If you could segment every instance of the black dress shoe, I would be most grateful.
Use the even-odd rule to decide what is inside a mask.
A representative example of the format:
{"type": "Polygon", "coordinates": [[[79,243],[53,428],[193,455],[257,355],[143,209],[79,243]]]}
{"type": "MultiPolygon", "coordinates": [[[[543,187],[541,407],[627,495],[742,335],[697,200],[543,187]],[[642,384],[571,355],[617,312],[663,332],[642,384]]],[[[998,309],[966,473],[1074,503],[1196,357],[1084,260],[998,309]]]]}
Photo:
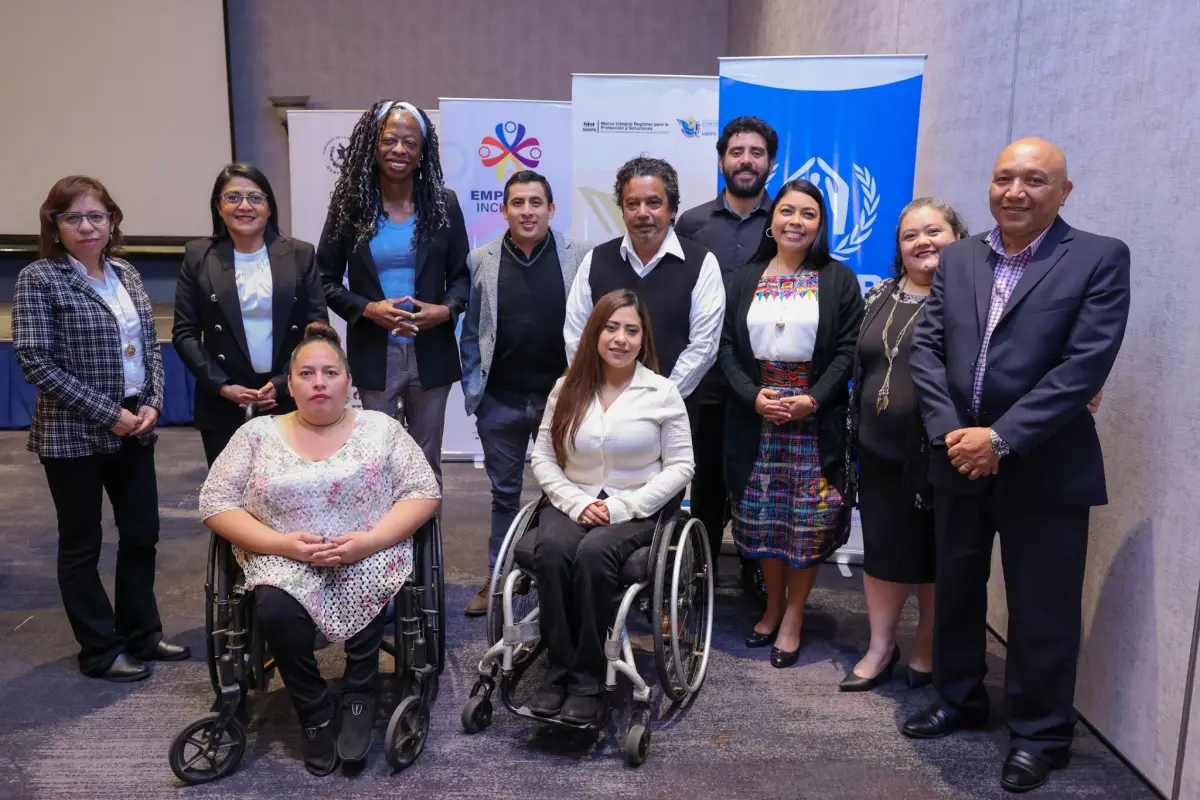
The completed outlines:
{"type": "Polygon", "coordinates": [[[559,717],[564,721],[582,725],[590,724],[598,720],[601,710],[601,697],[597,695],[568,695],[562,705],[559,717]]]}
{"type": "Polygon", "coordinates": [[[135,682],[149,677],[152,673],[152,666],[122,652],[116,658],[104,673],[100,677],[113,682],[135,682]]]}
{"type": "Polygon", "coordinates": [[[562,687],[556,684],[540,687],[533,695],[528,706],[531,713],[540,717],[552,717],[558,715],[562,709],[566,698],[566,692],[562,687]]]}
{"type": "Polygon", "coordinates": [[[773,646],[770,655],[770,662],[773,667],[781,669],[790,667],[795,664],[798,660],[801,648],[798,646],[794,651],[783,651],[773,646]]]}
{"type": "Polygon", "coordinates": [[[907,666],[906,671],[907,684],[909,688],[916,689],[924,687],[932,684],[932,672],[924,672],[916,670],[907,666]]]}
{"type": "Polygon", "coordinates": [[[302,749],[303,759],[306,769],[312,774],[319,777],[326,776],[332,773],[338,765],[338,755],[337,730],[334,717],[322,725],[307,726],[302,729],[302,749]]]}
{"type": "Polygon", "coordinates": [[[769,633],[760,633],[752,629],[750,633],[744,638],[744,643],[747,648],[760,648],[774,643],[779,632],[779,626],[777,625],[774,630],[769,633]]]}
{"type": "Polygon", "coordinates": [[[933,706],[907,719],[902,728],[902,733],[908,737],[920,739],[935,739],[945,737],[959,730],[985,727],[987,723],[987,715],[967,715],[945,709],[939,706],[933,706]]]}
{"type": "Polygon", "coordinates": [[[856,674],[852,671],[843,680],[839,685],[839,691],[846,692],[863,692],[872,690],[878,686],[891,680],[894,669],[900,658],[900,649],[896,646],[886,666],[876,675],[872,677],[863,677],[856,674]]]}
{"type": "Polygon", "coordinates": [[[192,654],[189,647],[171,643],[161,639],[149,652],[137,654],[142,661],[181,661],[188,660],[192,654]]]}
{"type": "Polygon", "coordinates": [[[356,763],[365,760],[370,747],[375,715],[375,699],[372,695],[364,693],[351,693],[343,696],[341,700],[340,728],[337,738],[337,755],[342,761],[356,763]]]}
{"type": "Polygon", "coordinates": [[[1001,781],[1002,787],[1007,791],[1020,793],[1034,789],[1045,783],[1051,770],[1065,767],[1069,759],[1069,750],[1050,761],[1019,749],[1015,748],[1010,751],[1002,768],[1001,781]]]}

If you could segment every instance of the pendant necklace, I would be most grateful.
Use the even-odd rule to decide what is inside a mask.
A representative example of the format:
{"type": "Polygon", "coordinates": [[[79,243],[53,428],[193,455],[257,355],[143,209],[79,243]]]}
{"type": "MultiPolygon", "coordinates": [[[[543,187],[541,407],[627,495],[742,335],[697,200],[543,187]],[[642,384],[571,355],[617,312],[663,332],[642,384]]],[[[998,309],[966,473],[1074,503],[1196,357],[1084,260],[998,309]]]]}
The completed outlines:
{"type": "Polygon", "coordinates": [[[889,404],[890,380],[892,374],[894,358],[898,355],[901,342],[923,307],[925,300],[919,302],[919,307],[905,324],[901,330],[894,344],[889,344],[888,334],[893,321],[896,308],[900,303],[900,298],[904,293],[903,288],[904,282],[897,287],[892,307],[886,320],[882,333],[884,352],[887,362],[887,368],[882,385],[877,395],[876,406],[877,413],[881,413],[887,409],[889,404]]]}

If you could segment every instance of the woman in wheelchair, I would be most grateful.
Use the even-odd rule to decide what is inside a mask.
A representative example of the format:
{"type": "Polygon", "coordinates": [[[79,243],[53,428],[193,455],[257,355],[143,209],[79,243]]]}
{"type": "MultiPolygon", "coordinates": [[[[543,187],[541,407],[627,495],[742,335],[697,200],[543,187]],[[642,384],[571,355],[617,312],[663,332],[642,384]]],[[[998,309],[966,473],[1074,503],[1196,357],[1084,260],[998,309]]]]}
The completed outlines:
{"type": "Polygon", "coordinates": [[[547,673],[529,705],[531,713],[579,724],[590,724],[600,716],[606,665],[603,643],[613,620],[613,599],[619,588],[619,571],[626,558],[652,541],[656,514],[679,498],[695,471],[686,406],[673,382],[658,373],[647,309],[632,291],[618,289],[597,301],[584,329],[575,361],[550,394],[532,457],[532,469],[550,505],[541,512],[533,566],[539,590],[541,636],[548,649],[547,673]]]}
{"type": "Polygon", "coordinates": [[[312,774],[326,775],[342,761],[362,761],[369,749],[374,718],[374,693],[387,604],[409,577],[413,563],[412,535],[435,514],[440,496],[437,481],[422,452],[400,423],[383,413],[346,408],[352,380],[337,332],[324,323],[311,323],[291,357],[287,384],[298,410],[279,417],[257,417],[239,428],[212,468],[201,492],[200,509],[206,525],[231,543],[248,591],[253,588],[255,623],[263,635],[301,721],[304,764],[312,774]],[[339,716],[336,703],[320,674],[313,647],[318,630],[329,642],[345,641],[346,663],[339,716]]]}

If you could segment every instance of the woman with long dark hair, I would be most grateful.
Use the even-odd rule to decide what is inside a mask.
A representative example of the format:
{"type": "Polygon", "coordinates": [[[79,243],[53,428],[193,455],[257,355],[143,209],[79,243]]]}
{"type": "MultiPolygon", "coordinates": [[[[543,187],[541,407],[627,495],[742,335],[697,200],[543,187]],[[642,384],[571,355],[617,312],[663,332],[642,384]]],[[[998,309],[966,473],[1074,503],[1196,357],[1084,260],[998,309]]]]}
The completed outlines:
{"type": "Polygon", "coordinates": [[[210,467],[244,419],[246,406],[253,404],[259,413],[287,413],[295,408],[287,389],[287,361],[309,322],[327,320],[323,290],[316,267],[313,244],[283,236],[279,231],[277,202],[269,181],[260,170],[250,164],[232,163],[220,170],[209,198],[213,229],[211,237],[188,242],[176,289],[173,342],[180,357],[195,377],[194,424],[200,431],[207,461],[210,467]]]}
{"type": "Polygon", "coordinates": [[[858,281],[852,270],[829,256],[827,210],[820,191],[807,180],[793,180],[782,186],[771,209],[769,222],[755,257],[735,275],[729,286],[719,361],[731,385],[734,399],[726,405],[726,480],[731,492],[734,540],[744,555],[761,560],[767,589],[767,609],[746,639],[748,648],[776,644],[771,653],[771,665],[782,668],[794,664],[799,655],[804,606],[821,563],[845,542],[849,529],[846,411],[855,340],[863,311],[858,281]]]}
{"type": "Polygon", "coordinates": [[[330,203],[327,219],[316,254],[329,308],[347,322],[347,352],[364,408],[402,416],[441,481],[441,448],[445,410],[451,384],[462,378],[454,326],[469,300],[470,278],[466,261],[469,249],[464,219],[455,194],[444,185],[436,131],[428,115],[408,102],[378,101],[361,116],[352,133],[330,203]]]}
{"type": "Polygon", "coordinates": [[[548,648],[548,667],[541,685],[529,703],[532,713],[586,725],[600,714],[606,666],[603,644],[613,617],[612,599],[619,586],[619,571],[626,558],[652,540],[657,512],[678,501],[695,471],[687,410],[673,380],[658,374],[648,309],[633,291],[618,289],[599,298],[584,327],[574,361],[550,393],[532,458],[533,471],[551,506],[541,510],[533,565],[539,589],[541,635],[548,648]]]}

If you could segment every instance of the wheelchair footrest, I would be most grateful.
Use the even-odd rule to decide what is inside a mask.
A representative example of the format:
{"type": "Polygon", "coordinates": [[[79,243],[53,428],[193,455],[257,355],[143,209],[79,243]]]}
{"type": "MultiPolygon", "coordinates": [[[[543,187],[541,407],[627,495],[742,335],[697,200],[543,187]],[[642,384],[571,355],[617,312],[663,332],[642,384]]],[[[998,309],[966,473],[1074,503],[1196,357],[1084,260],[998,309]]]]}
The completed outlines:
{"type": "Polygon", "coordinates": [[[515,646],[533,640],[540,638],[540,630],[538,622],[536,620],[512,625],[505,625],[503,628],[503,640],[506,645],[515,646]]]}

